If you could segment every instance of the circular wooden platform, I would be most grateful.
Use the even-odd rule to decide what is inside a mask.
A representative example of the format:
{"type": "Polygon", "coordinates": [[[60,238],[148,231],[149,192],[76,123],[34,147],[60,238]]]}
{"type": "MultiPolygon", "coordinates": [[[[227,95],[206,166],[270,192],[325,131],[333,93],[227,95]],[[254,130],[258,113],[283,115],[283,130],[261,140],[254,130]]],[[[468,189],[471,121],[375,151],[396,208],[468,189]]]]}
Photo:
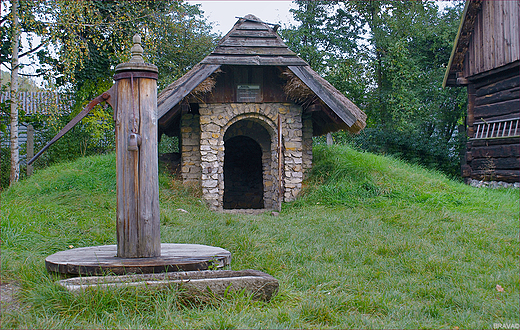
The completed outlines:
{"type": "Polygon", "coordinates": [[[114,274],[118,275],[135,273],[146,274],[164,272],[206,270],[212,268],[223,268],[231,263],[231,253],[223,248],[194,244],[176,244],[162,243],[161,248],[161,256],[150,258],[117,258],[117,245],[107,245],[72,249],[55,253],[47,257],[45,261],[47,270],[51,272],[74,275],[107,275],[114,274]]]}

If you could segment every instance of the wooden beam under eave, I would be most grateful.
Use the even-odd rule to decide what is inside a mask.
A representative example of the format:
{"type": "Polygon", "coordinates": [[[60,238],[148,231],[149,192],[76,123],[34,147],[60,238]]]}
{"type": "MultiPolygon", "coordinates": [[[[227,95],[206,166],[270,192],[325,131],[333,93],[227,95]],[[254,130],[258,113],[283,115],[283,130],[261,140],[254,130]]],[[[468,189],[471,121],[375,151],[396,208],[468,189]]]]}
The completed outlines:
{"type": "Polygon", "coordinates": [[[460,86],[464,86],[469,84],[469,80],[464,77],[464,73],[462,72],[457,72],[456,77],[457,75],[456,84],[460,86]]]}
{"type": "Polygon", "coordinates": [[[322,106],[321,108],[322,112],[323,112],[336,124],[344,124],[343,120],[334,112],[329,108],[326,106],[322,106]]]}
{"type": "Polygon", "coordinates": [[[220,65],[212,65],[199,63],[191,70],[176,81],[168,86],[158,95],[157,108],[159,118],[162,118],[171,109],[198,86],[202,82],[220,67],[220,65]]]}
{"type": "Polygon", "coordinates": [[[159,118],[159,124],[161,127],[165,127],[169,126],[170,122],[177,116],[180,115],[181,108],[179,103],[178,103],[169,111],[165,113],[162,117],[159,118]]]}
{"type": "Polygon", "coordinates": [[[310,113],[323,111],[323,109],[322,105],[318,104],[312,104],[305,108],[303,112],[306,113],[310,113]]]}

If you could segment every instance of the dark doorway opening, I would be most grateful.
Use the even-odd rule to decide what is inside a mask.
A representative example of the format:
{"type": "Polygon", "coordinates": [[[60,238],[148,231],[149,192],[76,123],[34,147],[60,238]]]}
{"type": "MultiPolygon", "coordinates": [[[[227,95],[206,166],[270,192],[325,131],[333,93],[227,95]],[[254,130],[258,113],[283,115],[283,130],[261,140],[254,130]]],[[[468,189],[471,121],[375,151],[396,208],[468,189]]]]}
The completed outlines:
{"type": "Polygon", "coordinates": [[[224,188],[223,209],[259,209],[264,207],[263,196],[262,150],[259,144],[251,138],[244,136],[237,136],[228,139],[225,143],[224,172],[224,188]]]}

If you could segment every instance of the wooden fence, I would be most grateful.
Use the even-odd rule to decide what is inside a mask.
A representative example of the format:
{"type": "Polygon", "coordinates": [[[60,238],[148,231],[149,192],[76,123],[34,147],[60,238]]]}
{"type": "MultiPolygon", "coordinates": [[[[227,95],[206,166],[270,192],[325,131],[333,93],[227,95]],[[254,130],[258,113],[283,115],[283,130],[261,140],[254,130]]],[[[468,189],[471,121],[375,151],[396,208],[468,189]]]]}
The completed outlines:
{"type": "MultiPolygon", "coordinates": [[[[21,110],[27,115],[33,115],[37,114],[48,115],[52,113],[66,114],[71,111],[74,101],[73,95],[54,92],[18,92],[19,110],[21,110]]],[[[11,96],[10,92],[0,92],[0,104],[10,100],[11,96]]]]}
{"type": "MultiPolygon", "coordinates": [[[[52,92],[19,92],[19,110],[24,112],[25,116],[44,115],[42,116],[56,115],[61,116],[70,114],[75,101],[73,95],[63,94],[52,92]]],[[[34,148],[35,142],[39,137],[39,132],[34,130],[31,124],[20,121],[18,128],[18,136],[20,151],[20,164],[24,165],[34,154],[34,148]]],[[[108,148],[113,145],[113,140],[108,136],[97,141],[97,147],[102,148],[108,148]]],[[[0,148],[5,149],[9,149],[10,145],[9,132],[6,137],[1,131],[0,133],[0,148]]],[[[6,112],[0,112],[0,120],[7,125],[7,132],[10,131],[9,108],[8,106],[6,112]]],[[[0,104],[10,101],[10,92],[0,92],[0,104]]],[[[27,166],[27,173],[29,176],[32,172],[32,166],[27,166]]]]}
{"type": "MultiPolygon", "coordinates": [[[[70,113],[71,110],[74,103],[73,95],[54,92],[18,92],[19,109],[27,116],[32,116],[37,114],[44,115],[56,114],[63,115],[70,113]]],[[[19,132],[19,145],[21,146],[27,143],[27,124],[20,121],[18,130],[19,132]]],[[[0,92],[0,104],[11,100],[11,96],[10,92],[0,92]]],[[[0,136],[1,146],[3,148],[8,148],[10,143],[9,138],[0,136]]],[[[7,113],[0,113],[0,116],[10,116],[9,112],[7,113]]],[[[9,120],[7,120],[7,126],[9,130],[9,120]]]]}

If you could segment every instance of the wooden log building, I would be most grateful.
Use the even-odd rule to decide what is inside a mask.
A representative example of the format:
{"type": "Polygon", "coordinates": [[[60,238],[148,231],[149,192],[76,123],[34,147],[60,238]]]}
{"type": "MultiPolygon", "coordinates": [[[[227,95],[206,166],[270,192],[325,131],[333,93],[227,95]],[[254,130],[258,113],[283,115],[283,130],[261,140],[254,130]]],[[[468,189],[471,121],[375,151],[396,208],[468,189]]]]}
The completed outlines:
{"type": "Polygon", "coordinates": [[[520,0],[506,1],[468,0],[463,13],[459,29],[442,86],[466,86],[468,91],[467,128],[468,140],[465,156],[462,165],[463,178],[490,181],[520,182],[520,176],[520,49],[519,22],[520,0]]]}
{"type": "Polygon", "coordinates": [[[252,14],[239,19],[229,33],[224,36],[213,52],[182,77],[163,90],[158,96],[159,135],[177,136],[180,143],[182,176],[184,181],[200,184],[204,198],[213,209],[277,209],[282,201],[293,201],[301,190],[303,178],[312,165],[312,137],[343,129],[357,134],[365,125],[366,115],[285,45],[276,31],[279,26],[263,22],[252,14]]]}

